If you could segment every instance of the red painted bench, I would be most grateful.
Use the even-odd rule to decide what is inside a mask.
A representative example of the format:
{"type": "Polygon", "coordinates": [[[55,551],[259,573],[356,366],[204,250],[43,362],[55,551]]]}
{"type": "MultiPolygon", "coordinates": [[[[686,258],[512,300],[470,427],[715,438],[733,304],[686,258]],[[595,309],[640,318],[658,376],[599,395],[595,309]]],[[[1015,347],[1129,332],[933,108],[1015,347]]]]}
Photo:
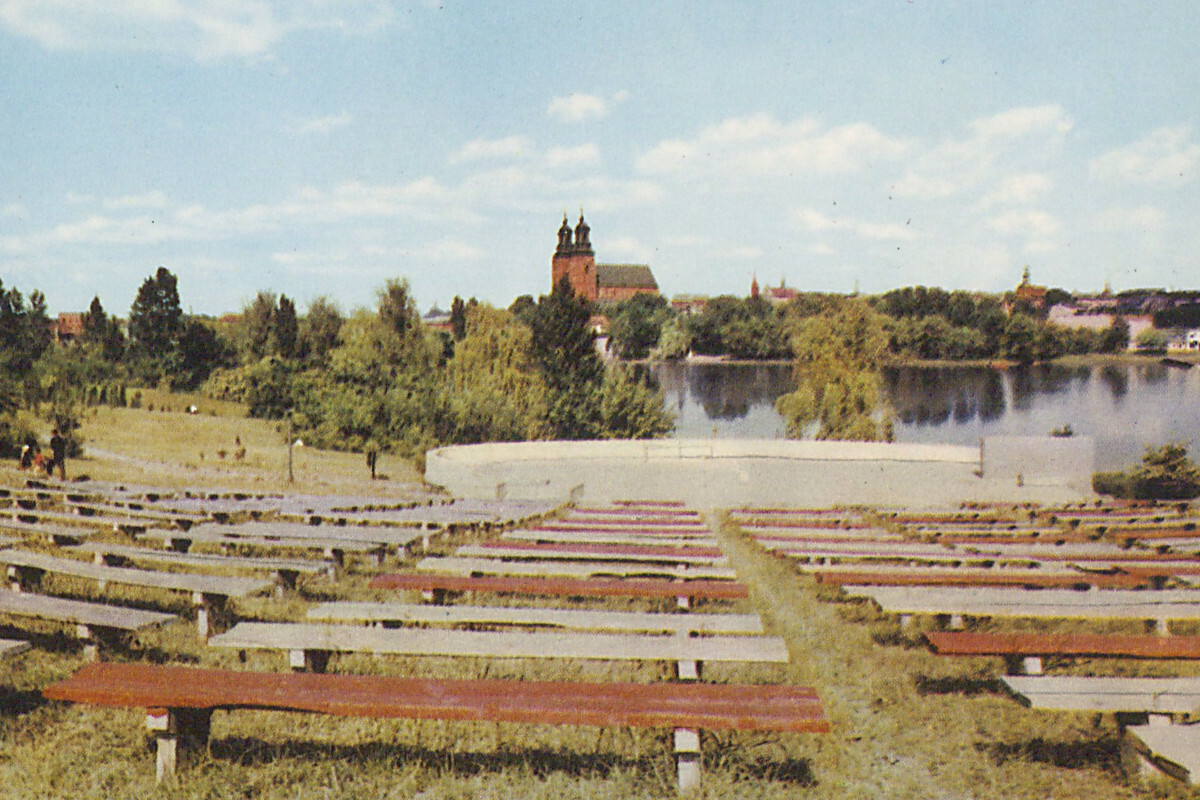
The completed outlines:
{"type": "Polygon", "coordinates": [[[1085,657],[1108,657],[1193,660],[1200,659],[1200,636],[1067,634],[946,632],[928,632],[923,635],[933,652],[943,655],[972,656],[1004,656],[1010,660],[1010,668],[1019,663],[1025,672],[1034,674],[1041,673],[1041,659],[1046,656],[1085,657]]]}
{"type": "Polygon", "coordinates": [[[481,592],[582,597],[623,597],[701,599],[736,599],[748,597],[748,587],[740,582],[721,580],[611,579],[549,578],[488,576],[473,577],[442,575],[431,573],[393,573],[376,576],[369,584],[372,589],[417,590],[427,593],[466,592],[481,592]]]}
{"type": "Polygon", "coordinates": [[[788,686],[688,684],[644,684],[422,679],[351,675],[258,673],[130,663],[99,663],[86,666],[70,678],[44,688],[47,699],[147,710],[147,726],[157,737],[157,775],[159,780],[174,772],[181,745],[205,744],[209,736],[212,711],[247,709],[321,713],[340,716],[509,722],[562,725],[657,727],[674,729],[681,791],[693,787],[700,777],[698,729],[829,733],[830,726],[814,689],[788,686]]]}

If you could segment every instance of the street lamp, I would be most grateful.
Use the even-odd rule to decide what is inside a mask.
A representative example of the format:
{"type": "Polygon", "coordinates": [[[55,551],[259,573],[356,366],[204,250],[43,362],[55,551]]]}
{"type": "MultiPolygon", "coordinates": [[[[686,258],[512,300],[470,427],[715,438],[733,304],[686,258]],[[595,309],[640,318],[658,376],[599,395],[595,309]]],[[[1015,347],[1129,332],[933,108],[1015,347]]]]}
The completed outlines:
{"type": "Polygon", "coordinates": [[[293,441],[289,435],[288,452],[288,483],[294,483],[293,462],[293,449],[296,447],[304,447],[303,439],[296,439],[293,441]]]}

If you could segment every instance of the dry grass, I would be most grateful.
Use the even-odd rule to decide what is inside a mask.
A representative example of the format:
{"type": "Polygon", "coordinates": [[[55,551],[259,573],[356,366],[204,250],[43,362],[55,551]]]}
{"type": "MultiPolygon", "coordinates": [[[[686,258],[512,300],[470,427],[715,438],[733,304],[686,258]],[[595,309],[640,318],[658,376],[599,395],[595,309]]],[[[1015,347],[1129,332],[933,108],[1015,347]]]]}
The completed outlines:
{"type": "MultiPolygon", "coordinates": [[[[1186,795],[1173,789],[1143,789],[1128,785],[1118,765],[1115,728],[1110,717],[1025,710],[997,689],[998,659],[947,660],[932,656],[865,603],[847,603],[749,542],[731,527],[719,533],[739,575],[753,587],[750,601],[702,604],[701,611],[759,611],[793,654],[789,665],[709,665],[704,676],[712,681],[785,682],[817,686],[835,729],[831,735],[704,734],[705,781],[701,798],[1117,798],[1186,795]]],[[[83,662],[78,645],[53,626],[20,625],[38,631],[35,650],[0,664],[0,798],[466,798],[551,797],[624,800],[674,796],[674,769],[665,731],[342,718],[244,711],[215,714],[210,748],[191,758],[177,777],[156,787],[152,752],[140,712],[47,703],[40,696],[42,686],[73,673],[83,662]]],[[[88,419],[82,434],[97,455],[70,463],[72,473],[139,484],[407,496],[423,492],[412,466],[388,459],[391,480],[371,482],[358,455],[297,450],[295,485],[284,481],[284,438],[274,425],[240,417],[233,408],[213,408],[202,414],[104,408],[88,419]],[[244,461],[217,460],[217,448],[232,452],[235,435],[248,448],[244,461]]],[[[342,655],[331,660],[333,671],[408,676],[657,681],[668,676],[665,665],[543,660],[425,659],[342,655]]],[[[191,622],[183,620],[130,641],[104,657],[269,671],[286,669],[281,653],[227,651],[202,645],[191,622]]],[[[298,592],[282,599],[252,598],[235,604],[241,617],[299,621],[313,602],[334,599],[418,600],[369,589],[374,567],[354,561],[337,581],[302,576],[298,592]]],[[[569,600],[544,597],[537,604],[670,611],[671,603],[641,600],[569,600]]],[[[189,614],[186,598],[116,589],[126,601],[189,614]]],[[[55,587],[77,596],[96,596],[93,588],[67,581],[55,587]]],[[[442,552],[480,535],[464,532],[435,545],[442,552]]],[[[480,597],[470,601],[527,605],[529,598],[480,597]]],[[[412,566],[413,559],[392,557],[383,570],[412,566]]],[[[0,626],[0,637],[17,629],[0,626]]]]}

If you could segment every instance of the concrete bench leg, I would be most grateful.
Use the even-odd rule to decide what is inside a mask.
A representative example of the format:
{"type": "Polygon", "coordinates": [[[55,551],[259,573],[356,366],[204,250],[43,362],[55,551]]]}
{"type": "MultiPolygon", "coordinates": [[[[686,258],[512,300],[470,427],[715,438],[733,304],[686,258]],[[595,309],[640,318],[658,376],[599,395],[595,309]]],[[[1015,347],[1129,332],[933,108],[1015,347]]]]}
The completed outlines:
{"type": "Polygon", "coordinates": [[[156,736],[156,781],[160,783],[175,773],[182,750],[198,748],[207,744],[211,726],[211,709],[147,709],[146,728],[156,736]]]}
{"type": "Polygon", "coordinates": [[[681,795],[699,790],[701,779],[701,759],[699,733],[693,729],[679,728],[674,731],[674,751],[676,756],[678,791],[681,795]]]}
{"type": "Polygon", "coordinates": [[[44,570],[34,568],[15,566],[8,566],[7,573],[10,583],[10,588],[14,593],[35,592],[40,588],[44,570]]]}
{"type": "Polygon", "coordinates": [[[701,662],[694,660],[682,659],[676,662],[676,677],[681,681],[687,681],[692,682],[700,680],[701,662]]]}
{"type": "Polygon", "coordinates": [[[677,608],[684,609],[689,609],[691,606],[690,601],[690,597],[685,595],[681,595],[676,597],[676,604],[677,608]]]}
{"type": "Polygon", "coordinates": [[[331,655],[329,651],[315,650],[290,650],[288,654],[289,666],[293,671],[302,672],[321,673],[325,672],[331,655]]]}
{"type": "Polygon", "coordinates": [[[205,640],[212,634],[216,632],[216,628],[222,626],[226,613],[226,598],[222,596],[199,593],[193,593],[193,606],[197,609],[197,627],[198,635],[205,640]]]}
{"type": "Polygon", "coordinates": [[[274,575],[277,584],[275,590],[275,594],[277,598],[282,598],[286,591],[294,591],[297,585],[298,575],[297,570],[281,569],[276,571],[274,575]]]}
{"type": "Polygon", "coordinates": [[[1155,633],[1161,636],[1168,636],[1170,635],[1168,618],[1159,618],[1155,620],[1155,633]]]}

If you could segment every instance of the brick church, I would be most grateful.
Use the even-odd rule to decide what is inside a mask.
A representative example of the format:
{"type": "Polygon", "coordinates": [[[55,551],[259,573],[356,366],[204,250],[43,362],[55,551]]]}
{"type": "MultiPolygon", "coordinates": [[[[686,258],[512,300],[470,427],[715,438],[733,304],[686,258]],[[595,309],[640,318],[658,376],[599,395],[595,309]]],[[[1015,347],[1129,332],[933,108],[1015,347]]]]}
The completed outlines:
{"type": "Polygon", "coordinates": [[[592,301],[606,301],[619,302],[640,293],[658,294],[658,287],[650,266],[631,264],[597,264],[590,240],[590,230],[581,213],[578,223],[572,231],[564,213],[563,223],[558,232],[558,244],[552,260],[552,286],[567,278],[575,293],[592,301]]]}

